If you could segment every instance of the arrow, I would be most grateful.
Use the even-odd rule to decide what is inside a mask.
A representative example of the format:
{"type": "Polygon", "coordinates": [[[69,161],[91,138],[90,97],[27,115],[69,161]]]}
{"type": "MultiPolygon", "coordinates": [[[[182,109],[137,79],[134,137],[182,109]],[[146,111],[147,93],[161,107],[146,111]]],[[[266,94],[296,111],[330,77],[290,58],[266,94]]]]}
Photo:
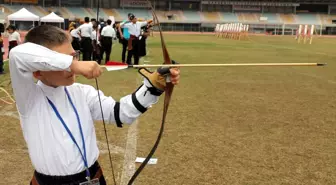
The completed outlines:
{"type": "Polygon", "coordinates": [[[139,65],[129,65],[124,63],[118,62],[109,62],[105,65],[101,65],[101,67],[103,67],[107,69],[107,71],[124,70],[122,69],[133,68],[141,68],[162,67],[233,67],[252,66],[324,66],[328,64],[322,63],[242,63],[222,64],[155,64],[147,65],[149,64],[139,65]]]}

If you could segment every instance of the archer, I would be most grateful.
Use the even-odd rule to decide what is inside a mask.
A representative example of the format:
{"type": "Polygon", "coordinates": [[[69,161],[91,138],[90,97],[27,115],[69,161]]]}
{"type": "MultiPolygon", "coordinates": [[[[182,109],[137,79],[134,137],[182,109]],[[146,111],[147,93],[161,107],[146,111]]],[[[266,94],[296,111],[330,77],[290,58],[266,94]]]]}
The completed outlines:
{"type": "Polygon", "coordinates": [[[89,79],[97,78],[103,73],[102,68],[94,61],[78,61],[71,43],[72,39],[66,32],[56,27],[48,25],[42,25],[30,30],[26,36],[24,43],[12,49],[10,53],[10,73],[15,97],[24,137],[27,144],[31,161],[35,171],[30,185],[44,185],[48,184],[59,185],[69,184],[78,185],[91,183],[105,185],[106,183],[102,170],[97,160],[99,155],[94,126],[94,121],[103,119],[101,114],[100,103],[102,104],[102,110],[105,116],[105,120],[114,123],[120,128],[124,124],[130,124],[146,111],[148,107],[156,103],[166,87],[166,75],[170,76],[170,80],[174,85],[179,83],[180,71],[175,68],[160,68],[152,73],[143,68],[138,71],[144,76],[143,84],[133,93],[122,98],[119,102],[107,96],[100,92],[100,101],[96,89],[91,86],[78,83],[75,83],[75,75],[81,75],[89,79]],[[35,77],[39,82],[34,82],[35,77]]]}

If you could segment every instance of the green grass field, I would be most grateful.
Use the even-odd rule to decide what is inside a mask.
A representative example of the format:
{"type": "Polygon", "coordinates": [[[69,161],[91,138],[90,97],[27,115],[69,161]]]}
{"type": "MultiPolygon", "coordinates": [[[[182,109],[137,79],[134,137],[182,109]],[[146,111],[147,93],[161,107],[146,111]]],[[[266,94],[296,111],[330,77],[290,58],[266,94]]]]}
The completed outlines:
{"type": "MultiPolygon", "coordinates": [[[[329,64],[323,67],[239,67],[181,68],[181,82],[175,88],[167,118],[165,132],[159,147],[154,156],[159,162],[155,165],[148,165],[138,178],[135,184],[152,185],[195,185],[226,184],[230,185],[291,184],[336,185],[336,81],[335,46],[336,38],[315,38],[312,45],[297,44],[293,37],[285,36],[250,36],[250,40],[240,41],[217,38],[211,35],[188,35],[164,34],[171,58],[181,63],[266,63],[319,62],[329,64]]],[[[153,145],[159,130],[163,104],[163,97],[161,101],[143,115],[133,127],[126,126],[121,129],[113,125],[107,125],[109,138],[112,148],[113,161],[118,184],[125,184],[126,174],[133,172],[125,164],[133,163],[124,157],[145,157],[153,145]],[[133,143],[136,147],[136,156],[132,156],[128,142],[133,143]],[[136,138],[130,139],[130,128],[137,131],[136,138]]],[[[1,121],[0,128],[0,172],[1,184],[28,184],[33,172],[18,119],[9,116],[8,112],[16,110],[14,106],[0,104],[1,121]]],[[[106,94],[118,99],[134,91],[142,80],[135,69],[122,70],[124,71],[106,72],[99,78],[100,89],[106,94]]],[[[109,184],[113,184],[106,148],[102,123],[97,123],[96,129],[101,151],[100,161],[109,184]]],[[[162,52],[158,34],[148,40],[147,46],[149,54],[143,59],[151,64],[162,63],[162,52]]],[[[117,43],[113,47],[112,60],[121,61],[121,45],[117,43]]],[[[8,74],[0,77],[0,85],[10,90],[8,74]]],[[[94,85],[94,81],[78,77],[79,82],[94,85]]]]}

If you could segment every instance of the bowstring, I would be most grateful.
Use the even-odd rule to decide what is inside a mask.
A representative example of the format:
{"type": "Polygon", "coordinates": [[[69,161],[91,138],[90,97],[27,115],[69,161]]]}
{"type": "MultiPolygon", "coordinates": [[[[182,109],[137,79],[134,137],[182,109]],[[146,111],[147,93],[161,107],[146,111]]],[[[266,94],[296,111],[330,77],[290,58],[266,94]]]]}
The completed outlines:
{"type": "MultiPolygon", "coordinates": [[[[109,157],[110,165],[112,172],[112,174],[114,185],[117,185],[114,171],[112,157],[111,155],[109,142],[107,134],[106,124],[105,122],[103,110],[101,100],[100,91],[97,78],[95,78],[96,87],[97,89],[98,95],[100,106],[102,118],[104,131],[105,135],[109,157]]],[[[99,20],[99,16],[100,0],[97,0],[97,17],[96,21],[98,22],[99,20]]],[[[96,37],[96,43],[98,46],[98,35],[99,29],[98,31],[98,26],[97,24],[96,37]]]]}

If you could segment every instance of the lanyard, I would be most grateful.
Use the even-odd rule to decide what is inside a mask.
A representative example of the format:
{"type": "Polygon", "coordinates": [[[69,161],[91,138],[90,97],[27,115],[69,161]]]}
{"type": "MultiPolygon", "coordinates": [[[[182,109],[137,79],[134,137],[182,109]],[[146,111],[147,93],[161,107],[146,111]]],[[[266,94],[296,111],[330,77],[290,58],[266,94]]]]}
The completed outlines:
{"type": "Polygon", "coordinates": [[[59,112],[51,100],[47,97],[47,99],[50,105],[54,111],[56,115],[68,133],[70,137],[74,143],[77,147],[82,157],[84,164],[84,165],[86,168],[86,172],[87,178],[90,178],[90,173],[88,169],[88,166],[86,154],[86,150],[84,137],[82,129],[81,124],[77,110],[72,101],[67,89],[65,87],[65,91],[69,101],[72,107],[73,108],[77,118],[78,126],[80,131],[81,137],[83,143],[84,155],[75,139],[73,135],[62,118],[59,112]]]}

